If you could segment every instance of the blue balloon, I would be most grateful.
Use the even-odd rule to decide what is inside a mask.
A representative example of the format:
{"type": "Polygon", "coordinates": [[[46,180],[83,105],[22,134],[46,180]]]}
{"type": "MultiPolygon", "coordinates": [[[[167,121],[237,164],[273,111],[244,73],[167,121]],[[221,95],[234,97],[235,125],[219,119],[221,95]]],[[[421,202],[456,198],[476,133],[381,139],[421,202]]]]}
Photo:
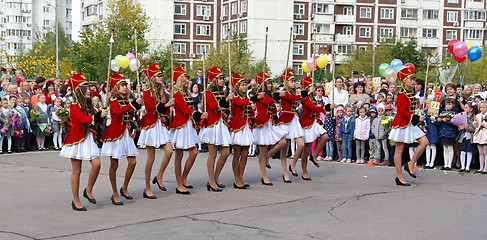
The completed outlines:
{"type": "Polygon", "coordinates": [[[468,59],[472,62],[474,62],[480,59],[482,55],[482,49],[478,46],[472,46],[468,51],[468,59]]]}
{"type": "Polygon", "coordinates": [[[396,70],[400,67],[403,66],[403,62],[399,59],[396,59],[392,60],[390,65],[391,67],[392,68],[396,70]]]}

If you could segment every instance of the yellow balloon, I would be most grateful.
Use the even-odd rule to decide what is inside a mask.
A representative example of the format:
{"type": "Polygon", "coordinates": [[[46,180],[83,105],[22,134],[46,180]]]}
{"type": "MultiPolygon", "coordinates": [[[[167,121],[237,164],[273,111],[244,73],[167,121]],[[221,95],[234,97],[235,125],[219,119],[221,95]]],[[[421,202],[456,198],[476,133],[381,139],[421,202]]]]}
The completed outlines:
{"type": "Polygon", "coordinates": [[[124,56],[123,56],[119,58],[118,62],[119,66],[125,69],[126,68],[130,65],[130,61],[129,58],[128,58],[124,56]]]}
{"type": "Polygon", "coordinates": [[[328,64],[328,59],[324,56],[320,56],[317,61],[317,64],[319,68],[325,68],[328,64]]]}
{"type": "Polygon", "coordinates": [[[302,66],[303,71],[307,73],[311,72],[311,71],[307,66],[307,62],[305,61],[303,61],[302,66]]]}
{"type": "Polygon", "coordinates": [[[474,46],[475,46],[475,44],[470,42],[466,42],[466,43],[468,47],[468,49],[469,49],[474,46]]]}

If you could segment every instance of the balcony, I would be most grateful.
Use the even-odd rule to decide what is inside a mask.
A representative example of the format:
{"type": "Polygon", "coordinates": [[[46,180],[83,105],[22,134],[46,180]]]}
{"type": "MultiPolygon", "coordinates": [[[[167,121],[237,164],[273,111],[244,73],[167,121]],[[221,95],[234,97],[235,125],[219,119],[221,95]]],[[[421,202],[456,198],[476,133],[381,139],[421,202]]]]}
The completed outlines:
{"type": "Polygon", "coordinates": [[[335,37],[335,41],[337,44],[340,43],[353,43],[355,41],[355,37],[354,35],[350,35],[336,34],[335,37]]]}
{"type": "Polygon", "coordinates": [[[336,24],[350,24],[355,22],[355,15],[336,15],[336,24]]]}
{"type": "Polygon", "coordinates": [[[339,5],[354,5],[356,4],[356,0],[339,0],[341,1],[336,1],[336,3],[334,4],[339,5]]]}
{"type": "Polygon", "coordinates": [[[466,5],[465,8],[469,10],[471,9],[474,10],[485,10],[484,7],[484,1],[476,2],[470,1],[466,1],[466,5]]]}
{"type": "Polygon", "coordinates": [[[331,42],[333,39],[333,37],[331,33],[329,34],[317,34],[316,36],[316,40],[318,43],[323,42],[331,42]]]}

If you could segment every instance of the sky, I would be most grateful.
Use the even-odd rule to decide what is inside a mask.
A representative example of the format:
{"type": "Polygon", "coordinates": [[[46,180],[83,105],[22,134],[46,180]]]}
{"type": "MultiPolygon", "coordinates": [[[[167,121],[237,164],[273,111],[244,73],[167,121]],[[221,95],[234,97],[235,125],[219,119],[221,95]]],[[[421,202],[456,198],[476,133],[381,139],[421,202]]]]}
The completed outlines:
{"type": "Polygon", "coordinates": [[[72,12],[73,16],[72,17],[73,21],[72,32],[73,30],[72,37],[74,41],[79,41],[79,36],[81,21],[81,0],[72,0],[72,12]]]}

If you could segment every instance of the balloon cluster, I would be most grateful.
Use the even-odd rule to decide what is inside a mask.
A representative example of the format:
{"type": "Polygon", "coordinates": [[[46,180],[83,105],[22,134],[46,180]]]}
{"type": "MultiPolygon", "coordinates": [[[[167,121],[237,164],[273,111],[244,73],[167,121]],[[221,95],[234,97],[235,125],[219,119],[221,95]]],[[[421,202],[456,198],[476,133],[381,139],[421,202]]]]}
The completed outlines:
{"type": "Polygon", "coordinates": [[[393,59],[390,64],[384,63],[382,63],[379,67],[379,72],[382,77],[386,78],[387,81],[391,83],[395,82],[397,79],[397,73],[401,70],[405,68],[410,68],[412,73],[414,73],[416,69],[414,65],[415,64],[409,63],[403,64],[403,62],[399,59],[393,59]]]}
{"type": "Polygon", "coordinates": [[[140,61],[136,59],[135,55],[132,53],[127,53],[125,56],[119,55],[116,56],[115,59],[111,60],[110,65],[111,70],[117,72],[121,69],[119,68],[125,68],[130,67],[131,72],[132,71],[136,71],[140,66],[140,61]]]}
{"type": "Polygon", "coordinates": [[[454,56],[454,60],[459,63],[463,62],[464,61],[468,58],[471,62],[474,62],[480,59],[482,55],[482,50],[479,46],[475,46],[474,44],[469,42],[467,43],[460,41],[456,39],[452,39],[448,44],[448,51],[454,56]]]}
{"type": "Polygon", "coordinates": [[[307,60],[308,61],[303,61],[302,66],[303,71],[307,73],[308,73],[317,69],[323,68],[327,66],[328,64],[328,59],[324,56],[315,56],[314,58],[312,57],[307,60]]]}

